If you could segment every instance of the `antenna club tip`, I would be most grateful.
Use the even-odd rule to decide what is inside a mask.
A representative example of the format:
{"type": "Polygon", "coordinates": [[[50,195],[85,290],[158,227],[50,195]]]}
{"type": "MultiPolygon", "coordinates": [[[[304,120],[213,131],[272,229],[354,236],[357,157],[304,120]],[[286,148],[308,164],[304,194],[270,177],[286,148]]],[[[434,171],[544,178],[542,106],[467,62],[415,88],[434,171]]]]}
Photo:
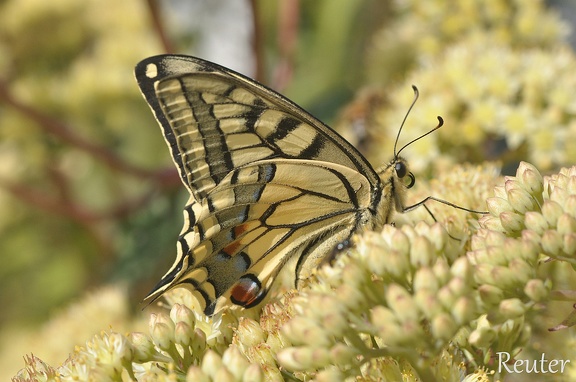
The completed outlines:
{"type": "Polygon", "coordinates": [[[439,127],[443,126],[444,122],[443,118],[441,116],[437,116],[438,121],[439,123],[438,127],[439,127]]]}
{"type": "Polygon", "coordinates": [[[412,84],[411,86],[414,92],[417,93],[419,92],[418,88],[414,85],[412,84]]]}

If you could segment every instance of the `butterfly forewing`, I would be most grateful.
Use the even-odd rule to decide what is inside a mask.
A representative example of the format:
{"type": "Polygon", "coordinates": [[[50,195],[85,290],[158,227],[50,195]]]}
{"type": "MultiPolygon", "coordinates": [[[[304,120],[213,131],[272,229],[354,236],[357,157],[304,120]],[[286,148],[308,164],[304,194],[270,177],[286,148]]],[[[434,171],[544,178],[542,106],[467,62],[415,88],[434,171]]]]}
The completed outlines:
{"type": "Polygon", "coordinates": [[[280,270],[289,260],[293,260],[296,272],[307,275],[326,251],[347,238],[360,227],[371,226],[377,205],[381,203],[383,186],[377,174],[359,152],[336,133],[287,99],[250,79],[223,67],[192,57],[167,55],[148,58],[136,66],[136,78],[143,93],[160,123],[183,182],[192,195],[185,209],[185,224],[180,236],[176,262],[149,297],[154,298],[175,285],[187,286],[193,291],[205,313],[210,314],[229,301],[244,307],[252,306],[263,297],[280,270]]]}

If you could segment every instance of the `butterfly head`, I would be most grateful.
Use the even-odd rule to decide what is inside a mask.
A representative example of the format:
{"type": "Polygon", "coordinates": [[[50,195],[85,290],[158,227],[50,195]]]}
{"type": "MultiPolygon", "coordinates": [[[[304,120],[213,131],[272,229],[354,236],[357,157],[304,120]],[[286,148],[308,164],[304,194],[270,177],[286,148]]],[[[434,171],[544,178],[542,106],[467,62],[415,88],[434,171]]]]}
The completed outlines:
{"type": "Polygon", "coordinates": [[[384,184],[391,183],[393,188],[393,192],[397,192],[404,189],[408,189],[413,187],[415,183],[415,177],[412,172],[410,172],[407,160],[402,157],[397,156],[386,165],[377,170],[378,175],[384,184]]]}
{"type": "Polygon", "coordinates": [[[407,163],[402,157],[398,157],[393,160],[394,166],[394,171],[398,179],[402,180],[406,188],[412,188],[415,183],[415,177],[408,169],[407,163]]]}
{"type": "Polygon", "coordinates": [[[394,157],[388,164],[377,170],[377,172],[384,186],[383,188],[384,196],[381,200],[383,201],[380,209],[381,217],[380,221],[386,223],[390,223],[392,216],[392,210],[394,209],[399,212],[404,212],[405,191],[415,185],[415,177],[409,170],[408,162],[399,155],[404,149],[413,143],[432,133],[443,125],[443,119],[438,117],[439,122],[437,126],[426,133],[412,140],[397,150],[397,146],[401,131],[411,110],[418,98],[419,94],[417,87],[413,86],[414,94],[414,99],[405,116],[398,131],[394,145],[394,157]]]}
{"type": "Polygon", "coordinates": [[[406,190],[414,186],[415,182],[415,177],[409,170],[408,162],[402,157],[396,156],[386,165],[377,170],[377,172],[383,184],[383,205],[378,209],[383,213],[382,220],[383,223],[390,223],[392,218],[392,210],[402,212],[404,208],[406,190]]]}

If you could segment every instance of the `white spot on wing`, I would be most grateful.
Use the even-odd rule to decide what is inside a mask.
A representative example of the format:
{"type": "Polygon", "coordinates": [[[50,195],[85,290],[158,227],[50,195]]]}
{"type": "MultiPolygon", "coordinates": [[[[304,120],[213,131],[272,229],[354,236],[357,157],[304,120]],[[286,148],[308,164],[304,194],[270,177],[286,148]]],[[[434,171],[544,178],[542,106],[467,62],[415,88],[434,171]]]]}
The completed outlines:
{"type": "Polygon", "coordinates": [[[146,66],[146,71],[145,73],[148,78],[152,79],[158,76],[158,69],[156,64],[152,63],[151,63],[146,66]]]}

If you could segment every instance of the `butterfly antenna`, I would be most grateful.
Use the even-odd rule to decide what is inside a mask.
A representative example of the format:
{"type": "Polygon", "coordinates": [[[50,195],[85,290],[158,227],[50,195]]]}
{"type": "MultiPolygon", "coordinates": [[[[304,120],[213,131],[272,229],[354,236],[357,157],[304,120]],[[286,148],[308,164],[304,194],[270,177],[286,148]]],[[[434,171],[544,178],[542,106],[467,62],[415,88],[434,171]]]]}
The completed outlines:
{"type": "Polygon", "coordinates": [[[426,133],[414,139],[406,144],[395,154],[396,156],[397,157],[403,149],[415,142],[425,137],[438,129],[443,126],[444,122],[442,118],[443,117],[437,116],[438,120],[438,125],[434,128],[426,133]]]}
{"type": "Polygon", "coordinates": [[[397,156],[396,149],[400,134],[407,119],[407,118],[419,97],[419,93],[418,89],[415,85],[411,85],[414,92],[414,98],[409,108],[404,117],[400,127],[398,131],[394,146],[394,154],[396,158],[397,156]]]}

